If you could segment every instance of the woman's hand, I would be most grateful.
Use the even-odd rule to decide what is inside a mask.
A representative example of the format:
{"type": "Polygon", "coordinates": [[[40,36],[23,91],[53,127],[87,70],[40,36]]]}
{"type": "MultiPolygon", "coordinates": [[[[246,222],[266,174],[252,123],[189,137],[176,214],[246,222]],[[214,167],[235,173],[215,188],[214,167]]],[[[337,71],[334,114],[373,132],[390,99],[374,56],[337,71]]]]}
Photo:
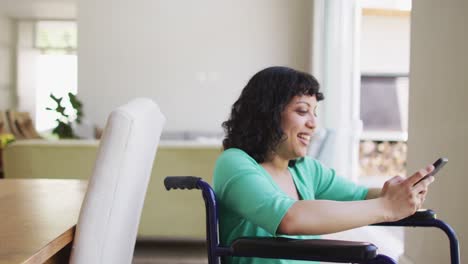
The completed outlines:
{"type": "Polygon", "coordinates": [[[422,169],[406,179],[400,176],[396,176],[386,182],[382,189],[380,199],[383,205],[385,213],[385,221],[396,221],[411,215],[421,208],[426,196],[428,190],[428,186],[434,181],[434,177],[431,176],[415,185],[413,185],[429,173],[435,169],[431,164],[426,169],[422,169]]]}

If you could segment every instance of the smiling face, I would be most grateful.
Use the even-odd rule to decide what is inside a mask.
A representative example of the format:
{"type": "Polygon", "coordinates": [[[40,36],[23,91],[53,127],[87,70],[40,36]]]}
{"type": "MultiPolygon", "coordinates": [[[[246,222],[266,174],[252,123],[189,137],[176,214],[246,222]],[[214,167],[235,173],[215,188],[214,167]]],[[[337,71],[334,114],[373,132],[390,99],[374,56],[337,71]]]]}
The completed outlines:
{"type": "Polygon", "coordinates": [[[304,95],[302,96],[294,96],[290,102],[286,106],[281,115],[281,127],[283,131],[283,139],[276,148],[275,153],[285,160],[292,160],[306,155],[309,143],[316,126],[316,115],[317,101],[315,96],[304,95]]]}

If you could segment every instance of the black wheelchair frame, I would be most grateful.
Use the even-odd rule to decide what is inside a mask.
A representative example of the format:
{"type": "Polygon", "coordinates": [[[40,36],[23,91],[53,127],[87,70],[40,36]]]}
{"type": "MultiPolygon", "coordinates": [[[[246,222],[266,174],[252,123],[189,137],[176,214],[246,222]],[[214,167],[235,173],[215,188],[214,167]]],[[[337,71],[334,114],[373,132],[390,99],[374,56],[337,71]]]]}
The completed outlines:
{"type": "MultiPolygon", "coordinates": [[[[167,190],[176,189],[200,189],[205,202],[206,214],[206,232],[208,256],[208,264],[220,264],[220,258],[227,256],[250,257],[320,261],[344,263],[389,264],[396,264],[397,262],[391,258],[385,255],[377,253],[377,247],[371,243],[361,242],[319,239],[293,239],[277,237],[242,237],[235,240],[229,247],[221,246],[219,242],[218,229],[218,215],[216,203],[216,196],[210,185],[201,178],[190,176],[170,176],[165,178],[164,183],[167,190]]],[[[374,224],[378,226],[432,227],[438,228],[445,232],[449,240],[450,246],[450,256],[452,264],[459,264],[459,250],[458,241],[455,232],[449,225],[442,221],[437,219],[435,213],[431,210],[419,211],[413,215],[399,221],[374,224]]]]}

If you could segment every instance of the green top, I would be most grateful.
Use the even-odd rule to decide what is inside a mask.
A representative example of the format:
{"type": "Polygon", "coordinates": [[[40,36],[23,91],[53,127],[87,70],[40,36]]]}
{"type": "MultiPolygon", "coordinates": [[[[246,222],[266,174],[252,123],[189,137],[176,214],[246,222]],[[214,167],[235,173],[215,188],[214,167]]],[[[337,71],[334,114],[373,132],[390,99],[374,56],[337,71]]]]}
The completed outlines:
{"type": "MultiPolygon", "coordinates": [[[[231,148],[223,152],[217,160],[214,172],[214,189],[217,197],[219,214],[220,241],[222,245],[230,245],[232,241],[239,237],[245,236],[272,237],[277,236],[276,231],[283,217],[296,200],[285,194],[273,180],[266,170],[244,151],[235,148],[231,148]]],[[[308,157],[298,159],[294,167],[289,168],[300,198],[304,200],[315,200],[321,199],[345,201],[366,199],[367,188],[359,186],[348,180],[337,176],[334,170],[327,168],[317,161],[308,157]]],[[[225,259],[227,264],[287,264],[304,263],[307,261],[280,260],[253,258],[229,257],[225,259]]],[[[279,236],[304,239],[309,238],[316,238],[316,236],[295,236],[277,235],[279,236]]]]}

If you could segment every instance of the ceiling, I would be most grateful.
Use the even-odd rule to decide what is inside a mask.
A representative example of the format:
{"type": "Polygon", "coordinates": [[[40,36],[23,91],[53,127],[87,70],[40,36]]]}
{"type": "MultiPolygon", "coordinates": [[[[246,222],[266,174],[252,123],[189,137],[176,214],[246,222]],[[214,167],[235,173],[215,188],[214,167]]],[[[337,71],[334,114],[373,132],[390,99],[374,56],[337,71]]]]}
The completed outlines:
{"type": "Polygon", "coordinates": [[[0,14],[11,18],[20,19],[76,19],[77,11],[77,0],[0,0],[0,14]]]}

